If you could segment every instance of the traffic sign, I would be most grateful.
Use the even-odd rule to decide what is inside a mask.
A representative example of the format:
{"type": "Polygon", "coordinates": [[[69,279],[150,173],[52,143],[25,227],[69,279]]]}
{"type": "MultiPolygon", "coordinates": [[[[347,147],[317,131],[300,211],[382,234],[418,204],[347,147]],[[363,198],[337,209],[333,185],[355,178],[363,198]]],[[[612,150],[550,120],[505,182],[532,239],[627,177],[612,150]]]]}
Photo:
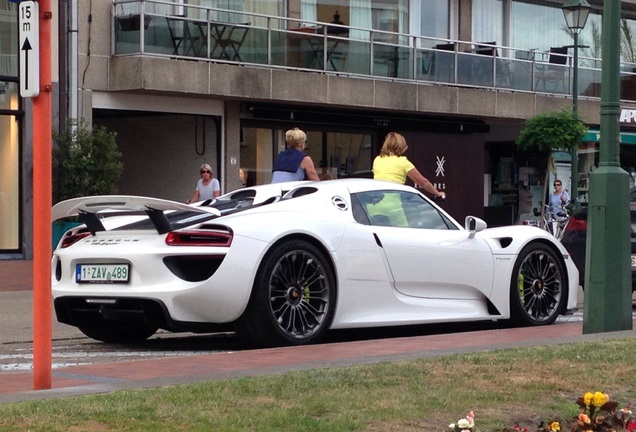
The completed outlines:
{"type": "Polygon", "coordinates": [[[18,4],[19,12],[19,36],[20,90],[21,97],[34,97],[39,95],[40,87],[39,43],[39,4],[35,1],[23,1],[18,4]]]}

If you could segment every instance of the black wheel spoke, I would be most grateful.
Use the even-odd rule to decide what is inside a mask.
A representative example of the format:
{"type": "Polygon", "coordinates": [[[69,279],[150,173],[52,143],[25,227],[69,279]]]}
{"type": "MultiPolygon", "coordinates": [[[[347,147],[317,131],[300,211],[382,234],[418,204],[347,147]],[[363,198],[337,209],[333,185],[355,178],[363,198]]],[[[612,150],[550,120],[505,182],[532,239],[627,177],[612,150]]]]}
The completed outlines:
{"type": "Polygon", "coordinates": [[[524,254],[520,254],[520,260],[516,267],[517,271],[516,277],[513,275],[513,294],[518,300],[517,311],[526,317],[521,317],[522,321],[536,324],[540,324],[553,321],[557,316],[564,292],[564,273],[554,253],[544,246],[538,246],[534,249],[530,249],[524,254]]]}
{"type": "Polygon", "coordinates": [[[307,251],[299,250],[292,250],[278,260],[270,279],[270,309],[280,329],[291,338],[305,338],[310,336],[322,326],[329,304],[329,286],[326,270],[320,260],[307,251]]]}

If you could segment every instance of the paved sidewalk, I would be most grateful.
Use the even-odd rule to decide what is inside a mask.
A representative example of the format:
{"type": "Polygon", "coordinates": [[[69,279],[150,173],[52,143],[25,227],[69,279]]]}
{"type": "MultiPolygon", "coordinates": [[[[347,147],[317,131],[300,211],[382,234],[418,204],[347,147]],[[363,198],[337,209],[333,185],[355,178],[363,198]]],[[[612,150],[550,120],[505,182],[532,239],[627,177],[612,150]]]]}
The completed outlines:
{"type": "Polygon", "coordinates": [[[33,262],[30,260],[0,260],[0,292],[20,291],[27,290],[32,290],[33,286],[33,262]]]}
{"type": "MultiPolygon", "coordinates": [[[[636,337],[636,330],[588,335],[582,335],[582,322],[566,322],[544,327],[520,328],[476,331],[460,333],[323,344],[301,347],[266,349],[204,354],[148,360],[123,361],[80,365],[52,370],[52,389],[33,391],[33,374],[29,372],[0,373],[0,403],[101,393],[130,388],[143,388],[280,373],[291,371],[414,359],[452,354],[554,344],[561,344],[585,340],[597,340],[621,337],[636,337]]],[[[15,269],[13,275],[13,286],[19,289],[28,289],[28,277],[15,269]]],[[[0,261],[0,275],[14,267],[0,261]]],[[[29,271],[28,265],[12,262],[25,271],[29,271]]]]}

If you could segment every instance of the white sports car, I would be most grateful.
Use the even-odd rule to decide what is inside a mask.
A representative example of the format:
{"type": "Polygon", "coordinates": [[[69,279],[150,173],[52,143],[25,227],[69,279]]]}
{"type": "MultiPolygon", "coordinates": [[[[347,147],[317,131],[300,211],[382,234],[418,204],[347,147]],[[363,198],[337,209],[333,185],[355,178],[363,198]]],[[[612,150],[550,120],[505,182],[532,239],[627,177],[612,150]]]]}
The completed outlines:
{"type": "Polygon", "coordinates": [[[127,196],[97,196],[67,200],[53,206],[53,220],[77,215],[84,224],[67,232],[52,255],[52,284],[57,321],[75,326],[91,338],[107,342],[132,342],[147,339],[159,329],[202,333],[232,329],[249,342],[262,346],[298,345],[316,342],[330,329],[511,319],[521,325],[544,325],[553,323],[558,315],[576,306],[579,273],[564,247],[544,230],[526,225],[486,229],[486,222],[468,215],[463,228],[442,209],[412,187],[366,179],[347,179],[330,181],[264,185],[236,190],[212,201],[191,205],[151,198],[127,196]]]}

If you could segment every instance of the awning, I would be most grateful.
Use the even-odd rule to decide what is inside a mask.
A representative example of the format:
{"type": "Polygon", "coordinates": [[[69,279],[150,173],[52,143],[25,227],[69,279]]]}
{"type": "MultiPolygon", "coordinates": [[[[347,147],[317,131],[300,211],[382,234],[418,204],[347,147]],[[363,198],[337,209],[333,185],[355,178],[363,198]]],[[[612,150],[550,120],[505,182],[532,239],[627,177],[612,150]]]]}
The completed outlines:
{"type": "MultiPolygon", "coordinates": [[[[636,145],[636,132],[620,132],[620,144],[632,145],[636,145]]],[[[600,142],[600,129],[589,129],[582,139],[583,142],[600,142]]]]}

